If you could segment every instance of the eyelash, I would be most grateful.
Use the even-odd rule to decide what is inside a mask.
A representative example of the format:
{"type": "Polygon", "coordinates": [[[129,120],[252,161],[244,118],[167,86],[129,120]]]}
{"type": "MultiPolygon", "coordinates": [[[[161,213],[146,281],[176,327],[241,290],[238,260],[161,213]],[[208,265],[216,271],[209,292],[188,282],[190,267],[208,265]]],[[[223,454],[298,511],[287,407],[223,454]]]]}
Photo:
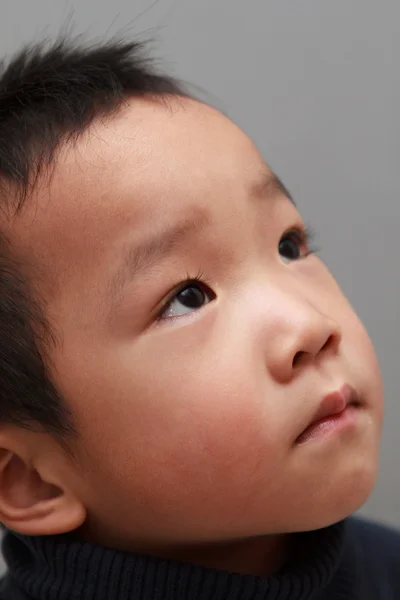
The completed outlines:
{"type": "Polygon", "coordinates": [[[205,288],[211,289],[210,285],[207,281],[202,270],[199,270],[196,275],[190,275],[187,271],[186,275],[179,284],[176,285],[167,296],[165,300],[160,308],[157,313],[156,320],[159,321],[163,320],[162,316],[168,307],[172,302],[177,295],[184,289],[192,284],[196,284],[205,288]]]}
{"type": "MultiPolygon", "coordinates": [[[[192,284],[196,284],[212,291],[211,284],[209,284],[202,270],[200,270],[194,276],[187,272],[185,276],[180,283],[175,286],[168,295],[157,312],[156,321],[159,322],[163,320],[162,317],[168,307],[179,293],[184,289],[192,284]]],[[[293,237],[300,247],[305,248],[305,254],[300,258],[304,258],[319,251],[313,244],[316,236],[313,227],[301,225],[290,229],[283,234],[281,238],[293,236],[293,237]]]]}
{"type": "Polygon", "coordinates": [[[300,258],[304,258],[312,254],[315,254],[319,252],[319,248],[314,245],[316,237],[315,230],[311,226],[307,225],[307,226],[302,225],[290,229],[283,234],[281,238],[293,236],[292,239],[294,239],[301,247],[306,249],[305,255],[300,258]]]}

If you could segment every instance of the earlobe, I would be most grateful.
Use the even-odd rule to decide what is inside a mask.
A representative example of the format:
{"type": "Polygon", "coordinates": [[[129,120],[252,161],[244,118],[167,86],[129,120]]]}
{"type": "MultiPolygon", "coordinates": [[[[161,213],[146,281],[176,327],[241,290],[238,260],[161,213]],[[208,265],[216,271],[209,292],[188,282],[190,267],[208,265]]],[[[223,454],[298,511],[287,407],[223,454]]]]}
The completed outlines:
{"type": "MultiPolygon", "coordinates": [[[[7,449],[4,444],[0,449],[0,520],[7,528],[26,535],[51,535],[69,532],[75,530],[83,524],[86,518],[86,512],[84,507],[77,497],[59,479],[56,474],[56,464],[54,468],[54,475],[46,469],[41,470],[34,466],[34,462],[28,459],[24,452],[20,453],[7,449]]],[[[2,440],[0,434],[0,445],[2,440]]]]}

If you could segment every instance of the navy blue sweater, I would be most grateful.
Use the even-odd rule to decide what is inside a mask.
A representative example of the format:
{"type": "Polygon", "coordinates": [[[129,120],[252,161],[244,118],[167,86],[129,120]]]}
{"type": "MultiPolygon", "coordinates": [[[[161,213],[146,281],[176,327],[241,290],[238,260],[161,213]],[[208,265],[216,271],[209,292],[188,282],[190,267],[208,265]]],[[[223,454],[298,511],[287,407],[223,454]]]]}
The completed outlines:
{"type": "Polygon", "coordinates": [[[323,530],[295,535],[295,549],[291,562],[278,573],[269,577],[255,577],[184,564],[102,548],[77,540],[70,536],[31,538],[8,533],[3,541],[3,551],[9,571],[0,584],[0,600],[264,600],[400,600],[400,533],[366,521],[352,518],[323,530]]]}

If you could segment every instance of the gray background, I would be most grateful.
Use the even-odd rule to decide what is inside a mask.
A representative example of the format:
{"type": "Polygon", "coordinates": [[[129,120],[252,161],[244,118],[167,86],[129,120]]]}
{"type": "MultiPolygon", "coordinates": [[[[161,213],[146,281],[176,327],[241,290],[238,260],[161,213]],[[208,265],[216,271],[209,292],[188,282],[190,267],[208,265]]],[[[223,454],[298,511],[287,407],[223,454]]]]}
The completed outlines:
{"type": "Polygon", "coordinates": [[[59,32],[70,16],[72,30],[94,37],[122,31],[129,35],[140,33],[157,38],[154,51],[172,72],[205,90],[207,100],[226,111],[255,141],[268,161],[283,179],[296,199],[305,218],[317,231],[323,255],[366,325],[375,344],[382,367],[386,394],[386,413],[379,480],[375,492],[361,512],[400,527],[400,442],[397,434],[400,423],[400,406],[398,390],[400,386],[400,320],[398,316],[400,289],[398,232],[400,228],[399,127],[400,87],[399,76],[400,36],[397,32],[400,15],[400,3],[396,0],[161,0],[157,2],[124,0],[33,0],[0,0],[0,54],[11,52],[25,42],[59,32]]]}

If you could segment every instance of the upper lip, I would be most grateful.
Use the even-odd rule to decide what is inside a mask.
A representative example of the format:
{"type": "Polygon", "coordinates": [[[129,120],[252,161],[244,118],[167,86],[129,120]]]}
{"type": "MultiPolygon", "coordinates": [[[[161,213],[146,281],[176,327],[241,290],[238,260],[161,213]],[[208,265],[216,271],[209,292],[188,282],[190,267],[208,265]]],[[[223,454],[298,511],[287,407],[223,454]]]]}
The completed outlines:
{"type": "Polygon", "coordinates": [[[314,413],[311,419],[298,437],[299,437],[310,427],[322,420],[339,414],[345,410],[348,405],[358,405],[360,404],[357,392],[352,386],[345,384],[336,390],[324,396],[317,409],[314,413]]]}

